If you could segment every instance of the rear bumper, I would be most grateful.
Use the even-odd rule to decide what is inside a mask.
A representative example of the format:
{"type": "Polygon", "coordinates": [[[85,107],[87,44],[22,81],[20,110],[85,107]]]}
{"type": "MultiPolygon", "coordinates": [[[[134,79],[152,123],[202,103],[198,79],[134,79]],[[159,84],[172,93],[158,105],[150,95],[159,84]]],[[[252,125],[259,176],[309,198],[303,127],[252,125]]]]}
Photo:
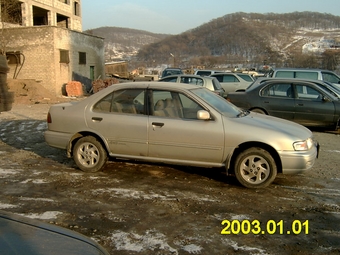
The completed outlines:
{"type": "Polygon", "coordinates": [[[44,134],[45,141],[49,146],[62,149],[67,149],[69,143],[72,136],[71,134],[67,133],[56,132],[47,130],[44,134]]]}

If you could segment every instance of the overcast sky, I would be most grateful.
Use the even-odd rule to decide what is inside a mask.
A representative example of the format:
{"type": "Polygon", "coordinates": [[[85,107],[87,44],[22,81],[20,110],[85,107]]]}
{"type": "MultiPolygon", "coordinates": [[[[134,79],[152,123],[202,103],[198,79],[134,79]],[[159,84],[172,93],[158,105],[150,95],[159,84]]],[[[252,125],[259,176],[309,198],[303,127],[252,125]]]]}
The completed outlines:
{"type": "Polygon", "coordinates": [[[82,0],[82,14],[83,30],[91,29],[106,26],[122,27],[147,31],[155,33],[178,34],[199,26],[212,20],[223,16],[227,14],[238,12],[253,13],[284,13],[309,11],[332,14],[340,17],[340,0],[239,0],[142,0],[82,0]]]}

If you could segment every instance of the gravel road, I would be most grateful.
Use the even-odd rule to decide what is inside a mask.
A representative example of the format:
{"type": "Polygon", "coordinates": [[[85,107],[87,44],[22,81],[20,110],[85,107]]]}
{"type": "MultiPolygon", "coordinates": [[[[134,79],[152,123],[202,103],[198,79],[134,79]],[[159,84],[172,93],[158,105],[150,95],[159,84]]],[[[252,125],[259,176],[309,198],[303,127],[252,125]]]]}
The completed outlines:
{"type": "Polygon", "coordinates": [[[1,187],[0,200],[0,209],[59,225],[81,233],[96,240],[112,254],[307,254],[340,254],[340,248],[340,151],[339,147],[340,137],[337,132],[313,131],[314,135],[321,145],[320,156],[312,170],[300,175],[279,175],[271,186],[265,189],[251,190],[241,187],[233,177],[226,176],[223,170],[140,163],[131,161],[109,162],[102,172],[91,174],[84,173],[77,169],[72,159],[67,158],[64,151],[52,148],[46,145],[43,138],[43,133],[46,129],[46,116],[49,104],[34,104],[32,105],[14,105],[12,111],[0,113],[0,183],[1,187]],[[251,226],[248,233],[246,226],[251,226]]]}

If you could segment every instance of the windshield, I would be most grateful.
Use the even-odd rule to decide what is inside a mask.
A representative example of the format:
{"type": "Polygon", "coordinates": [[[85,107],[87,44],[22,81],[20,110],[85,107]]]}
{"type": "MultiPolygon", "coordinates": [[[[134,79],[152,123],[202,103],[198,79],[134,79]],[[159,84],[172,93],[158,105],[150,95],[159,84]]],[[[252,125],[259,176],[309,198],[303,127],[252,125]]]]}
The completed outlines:
{"type": "Polygon", "coordinates": [[[225,99],[208,90],[204,89],[193,89],[192,92],[199,97],[204,101],[217,110],[222,114],[228,117],[239,117],[242,112],[239,108],[234,105],[230,103],[225,99]]]}

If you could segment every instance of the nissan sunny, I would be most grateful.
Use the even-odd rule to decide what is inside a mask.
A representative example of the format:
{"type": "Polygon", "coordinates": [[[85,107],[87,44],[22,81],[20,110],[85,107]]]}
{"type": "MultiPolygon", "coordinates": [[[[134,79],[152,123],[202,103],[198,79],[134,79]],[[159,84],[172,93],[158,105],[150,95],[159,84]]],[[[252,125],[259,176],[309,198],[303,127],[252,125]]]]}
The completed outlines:
{"type": "Polygon", "coordinates": [[[76,164],[81,170],[88,172],[100,171],[109,159],[122,158],[133,160],[203,167],[207,168],[218,167],[224,167],[231,174],[235,175],[240,184],[249,188],[263,188],[272,183],[278,173],[288,174],[301,173],[312,168],[318,153],[318,143],[313,138],[310,130],[296,123],[273,117],[241,110],[221,97],[203,87],[186,84],[163,82],[137,82],[112,85],[80,101],[56,104],[50,107],[47,118],[48,128],[44,134],[47,145],[66,150],[68,157],[73,157],[76,164]]]}

